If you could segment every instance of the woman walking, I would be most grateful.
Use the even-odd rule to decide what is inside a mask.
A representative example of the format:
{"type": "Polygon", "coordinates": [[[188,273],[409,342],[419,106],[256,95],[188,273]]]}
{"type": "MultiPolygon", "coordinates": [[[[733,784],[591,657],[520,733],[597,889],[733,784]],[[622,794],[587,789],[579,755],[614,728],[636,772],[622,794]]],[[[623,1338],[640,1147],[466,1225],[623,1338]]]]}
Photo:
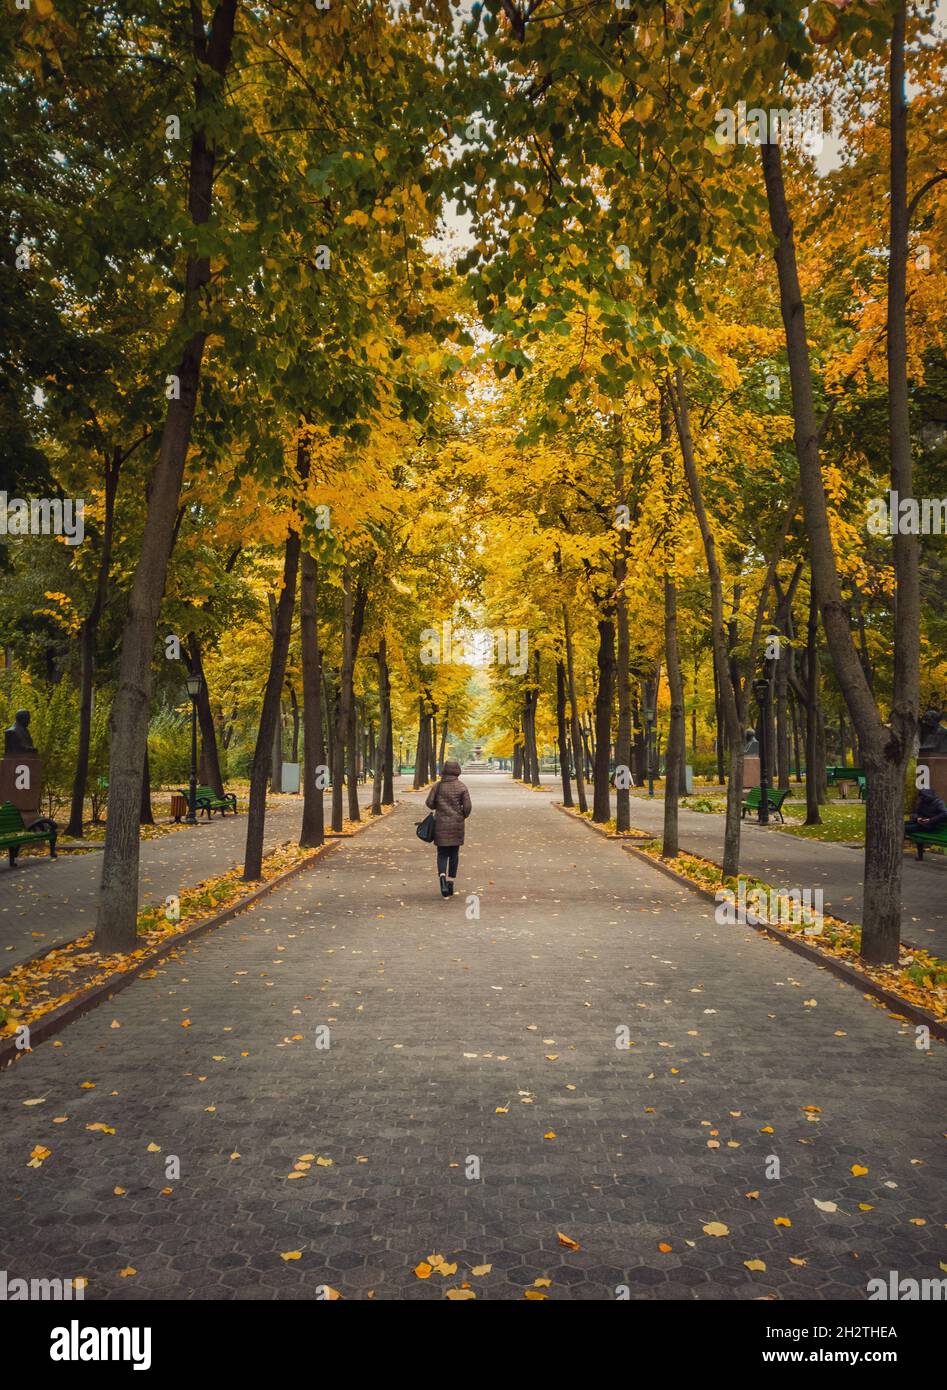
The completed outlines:
{"type": "Polygon", "coordinates": [[[459,849],[465,839],[465,821],[471,811],[471,802],[468,788],[459,780],[461,769],[457,760],[448,760],[443,765],[441,779],[431,790],[426,799],[426,806],[435,812],[435,833],[434,840],[437,850],[437,864],[442,896],[446,897],[453,894],[459,859],[459,849]]]}

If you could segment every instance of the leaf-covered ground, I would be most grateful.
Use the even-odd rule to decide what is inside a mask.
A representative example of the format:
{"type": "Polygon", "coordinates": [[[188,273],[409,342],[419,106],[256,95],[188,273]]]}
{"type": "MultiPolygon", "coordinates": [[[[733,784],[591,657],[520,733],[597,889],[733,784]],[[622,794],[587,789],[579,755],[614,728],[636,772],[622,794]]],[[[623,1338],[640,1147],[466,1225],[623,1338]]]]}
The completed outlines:
{"type": "Polygon", "coordinates": [[[712,906],[508,781],[470,777],[474,805],[455,898],[438,897],[431,850],[415,840],[416,799],[163,967],[6,1072],[0,1231],[9,1276],[86,1278],[86,1299],[159,1297],[447,1299],[780,1298],[864,1299],[870,1277],[940,1278],[947,1259],[945,1046],[917,1047],[915,1030],[868,1003],[860,993],[746,928],[715,925],[712,906]]]}

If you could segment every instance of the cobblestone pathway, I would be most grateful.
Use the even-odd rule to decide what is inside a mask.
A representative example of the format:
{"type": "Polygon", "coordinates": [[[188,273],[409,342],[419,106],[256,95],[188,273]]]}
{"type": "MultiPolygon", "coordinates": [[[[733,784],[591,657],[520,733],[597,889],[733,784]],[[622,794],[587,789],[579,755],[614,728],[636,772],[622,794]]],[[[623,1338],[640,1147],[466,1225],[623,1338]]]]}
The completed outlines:
{"type": "MultiPolygon", "coordinates": [[[[39,950],[71,939],[93,926],[103,856],[100,848],[83,851],[62,851],[54,861],[48,855],[23,857],[11,872],[4,853],[0,853],[0,969],[6,969],[39,950]]],[[[141,842],[140,903],[163,901],[168,894],[227,871],[243,861],[247,829],[247,816],[214,816],[210,821],[141,842]]],[[[298,839],[301,821],[301,797],[283,796],[272,798],[266,821],[265,846],[268,850],[285,841],[298,839]]],[[[371,788],[359,787],[360,803],[370,804],[371,788]]]]}
{"type": "Polygon", "coordinates": [[[551,808],[549,796],[486,777],[470,780],[475,807],[461,861],[459,897],[437,897],[431,852],[413,836],[421,801],[408,795],[397,812],[75,1025],[0,1077],[4,1098],[0,1240],[8,1277],[88,1277],[88,1297],[311,1298],[326,1284],[346,1297],[442,1299],[466,1281],[480,1298],[522,1298],[539,1278],[549,1299],[684,1298],[864,1299],[870,1277],[939,1278],[947,1253],[947,1093],[944,1046],[918,1050],[913,1032],[850,988],[744,927],[718,927],[705,903],[551,808]],[[419,1278],[414,1269],[433,1253],[458,1270],[419,1278]],[[36,1145],[51,1151],[38,1168],[26,1166],[36,1145]],[[623,1027],[632,1046],[615,1048],[623,1027]]]}

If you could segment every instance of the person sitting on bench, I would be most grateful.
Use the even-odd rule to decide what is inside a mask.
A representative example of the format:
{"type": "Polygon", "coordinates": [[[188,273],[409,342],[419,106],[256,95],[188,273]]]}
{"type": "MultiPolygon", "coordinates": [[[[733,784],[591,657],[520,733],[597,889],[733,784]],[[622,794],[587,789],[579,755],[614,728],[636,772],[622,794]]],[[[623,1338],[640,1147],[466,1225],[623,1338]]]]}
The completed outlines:
{"type": "Polygon", "coordinates": [[[906,834],[919,831],[928,832],[936,831],[947,824],[947,804],[932,790],[926,788],[919,790],[913,814],[907,821],[905,827],[906,834]]]}

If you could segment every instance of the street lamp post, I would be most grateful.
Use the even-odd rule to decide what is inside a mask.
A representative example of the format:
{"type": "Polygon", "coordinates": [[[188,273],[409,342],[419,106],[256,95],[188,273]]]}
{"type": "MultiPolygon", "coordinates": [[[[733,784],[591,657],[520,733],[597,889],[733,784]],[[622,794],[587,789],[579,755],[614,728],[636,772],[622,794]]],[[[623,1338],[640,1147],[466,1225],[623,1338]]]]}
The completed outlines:
{"type": "Polygon", "coordinates": [[[196,809],[197,805],[197,701],[202,689],[203,682],[200,674],[192,674],[186,678],[186,689],[192,703],[191,728],[191,755],[188,810],[185,823],[192,825],[197,825],[196,809]]]}
{"type": "Polygon", "coordinates": [[[764,825],[769,824],[769,793],[770,785],[768,759],[769,729],[769,704],[770,682],[767,676],[762,676],[753,681],[753,689],[759,712],[759,725],[758,734],[760,769],[760,799],[758,813],[758,823],[764,825]]]}
{"type": "Polygon", "coordinates": [[[402,734],[399,738],[399,753],[398,776],[402,775],[403,756],[404,738],[402,734]]]}
{"type": "Polygon", "coordinates": [[[554,737],[553,744],[554,742],[554,774],[558,775],[558,739],[554,737]]]}

